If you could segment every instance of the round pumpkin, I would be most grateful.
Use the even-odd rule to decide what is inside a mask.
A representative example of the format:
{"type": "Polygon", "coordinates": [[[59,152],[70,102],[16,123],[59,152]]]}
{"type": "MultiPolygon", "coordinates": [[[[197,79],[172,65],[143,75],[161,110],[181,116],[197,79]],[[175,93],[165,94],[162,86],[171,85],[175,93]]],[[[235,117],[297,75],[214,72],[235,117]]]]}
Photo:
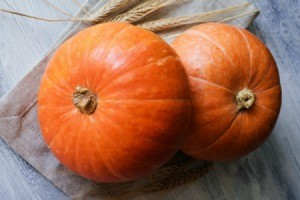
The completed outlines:
{"type": "Polygon", "coordinates": [[[180,146],[190,123],[190,100],[188,79],[183,66],[174,50],[160,38],[151,32],[126,23],[106,23],[85,29],[69,39],[58,48],[49,62],[42,78],[38,95],[38,116],[42,134],[46,143],[61,163],[76,173],[89,179],[100,182],[116,182],[132,180],[145,175],[158,168],[171,158],[180,146]]]}
{"type": "Polygon", "coordinates": [[[182,61],[189,77],[192,102],[192,116],[190,132],[181,149],[189,155],[199,159],[215,161],[231,160],[241,157],[257,148],[264,142],[271,132],[277,120],[281,105],[281,89],[278,71],[275,61],[270,52],[261,41],[248,31],[229,25],[218,23],[206,23],[194,27],[188,30],[178,37],[172,44],[182,61]]]}

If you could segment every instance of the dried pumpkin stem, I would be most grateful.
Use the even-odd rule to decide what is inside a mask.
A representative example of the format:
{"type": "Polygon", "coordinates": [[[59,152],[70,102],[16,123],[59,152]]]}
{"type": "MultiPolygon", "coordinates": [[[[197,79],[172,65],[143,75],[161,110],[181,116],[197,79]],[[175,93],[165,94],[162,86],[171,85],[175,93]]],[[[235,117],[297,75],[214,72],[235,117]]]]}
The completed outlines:
{"type": "Polygon", "coordinates": [[[82,86],[77,86],[73,94],[73,103],[78,109],[81,113],[90,115],[91,114],[94,112],[97,106],[97,99],[96,95],[91,92],[90,91],[89,89],[81,87],[82,86]]]}
{"type": "Polygon", "coordinates": [[[251,90],[247,89],[244,89],[239,92],[238,93],[236,96],[236,100],[238,108],[238,110],[249,109],[253,104],[255,100],[255,96],[253,92],[251,90]]]}

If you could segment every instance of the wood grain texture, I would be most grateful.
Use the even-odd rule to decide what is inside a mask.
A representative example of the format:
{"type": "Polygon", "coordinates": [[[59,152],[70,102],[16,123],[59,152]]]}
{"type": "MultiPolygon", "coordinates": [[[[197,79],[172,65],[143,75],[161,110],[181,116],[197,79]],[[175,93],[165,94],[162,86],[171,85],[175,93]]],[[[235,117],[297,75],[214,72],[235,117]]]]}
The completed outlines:
{"type": "MultiPolygon", "coordinates": [[[[21,17],[0,13],[0,98],[30,71],[33,66],[37,63],[50,48],[67,24],[66,22],[54,23],[50,23],[28,19],[21,17]]],[[[54,186],[38,172],[14,153],[1,139],[0,144],[0,199],[6,200],[7,199],[64,199],[68,198],[63,193],[54,186]]],[[[32,15],[50,18],[66,18],[66,16],[49,7],[43,0],[38,1],[34,0],[28,0],[24,1],[20,0],[4,0],[0,2],[0,8],[14,10],[32,15]]],[[[62,9],[74,14],[79,10],[78,6],[70,0],[68,4],[66,1],[52,0],[48,0],[52,3],[62,9]]],[[[85,0],[78,1],[84,4],[85,0]]]]}
{"type": "MultiPolygon", "coordinates": [[[[252,0],[260,10],[261,14],[249,29],[265,42],[273,54],[278,65],[280,73],[283,92],[283,99],[282,108],[278,122],[272,135],[262,147],[244,158],[230,162],[216,163],[211,171],[204,177],[197,181],[175,189],[144,196],[139,196],[134,199],[171,199],[205,199],[209,200],[234,199],[255,199],[286,200],[300,199],[300,145],[300,121],[298,115],[300,111],[300,92],[298,88],[300,84],[300,13],[298,0],[252,0]]],[[[0,96],[4,95],[8,90],[14,86],[47,51],[66,25],[66,23],[48,23],[30,20],[10,15],[0,14],[0,96]]],[[[68,199],[65,195],[58,190],[41,175],[19,157],[15,155],[5,143],[0,140],[0,199],[68,199]]],[[[22,1],[7,0],[0,2],[0,8],[12,8],[31,14],[53,18],[65,17],[48,7],[41,1],[32,0],[22,1]]],[[[66,1],[52,0],[54,4],[74,14],[78,8],[71,0],[66,1]]]]}

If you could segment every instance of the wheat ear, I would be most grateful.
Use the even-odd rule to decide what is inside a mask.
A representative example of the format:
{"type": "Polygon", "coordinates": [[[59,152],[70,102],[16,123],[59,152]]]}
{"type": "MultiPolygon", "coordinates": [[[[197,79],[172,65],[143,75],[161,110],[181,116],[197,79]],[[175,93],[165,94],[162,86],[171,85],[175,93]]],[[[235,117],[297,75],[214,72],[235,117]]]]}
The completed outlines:
{"type": "MultiPolygon", "coordinates": [[[[146,186],[134,191],[122,193],[112,197],[108,199],[111,200],[117,200],[130,199],[138,195],[165,190],[171,189],[182,185],[196,180],[205,175],[211,169],[213,165],[211,162],[207,162],[205,165],[196,169],[184,170],[179,170],[177,169],[171,173],[167,176],[163,175],[162,177],[156,177],[156,179],[151,181],[151,183],[146,186]]],[[[179,167],[182,168],[183,166],[179,167]]]]}
{"type": "Polygon", "coordinates": [[[115,21],[133,23],[139,21],[152,14],[160,9],[173,4],[185,1],[186,0],[149,0],[151,1],[146,1],[143,3],[135,7],[127,12],[108,19],[105,21],[115,21]]]}
{"type": "Polygon", "coordinates": [[[118,14],[126,9],[139,1],[140,0],[109,0],[106,4],[97,11],[88,17],[82,20],[86,21],[96,24],[100,23],[107,19],[112,17],[118,14]]]}
{"type": "Polygon", "coordinates": [[[206,174],[212,167],[212,162],[208,162],[204,167],[201,167],[197,169],[195,169],[184,171],[182,170],[178,171],[178,173],[171,176],[162,180],[160,179],[152,184],[151,184],[141,190],[144,192],[152,192],[164,190],[169,189],[194,181],[199,178],[206,174]]]}

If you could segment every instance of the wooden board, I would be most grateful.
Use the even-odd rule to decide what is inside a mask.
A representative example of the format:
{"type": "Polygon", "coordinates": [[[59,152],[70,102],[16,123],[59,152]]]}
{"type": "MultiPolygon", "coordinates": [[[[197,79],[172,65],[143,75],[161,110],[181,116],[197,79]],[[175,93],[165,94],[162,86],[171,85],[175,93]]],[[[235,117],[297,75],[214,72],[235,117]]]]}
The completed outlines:
{"type": "MultiPolygon", "coordinates": [[[[298,114],[300,110],[299,102],[300,96],[300,75],[300,13],[298,0],[289,0],[283,1],[277,0],[253,1],[261,11],[261,14],[249,29],[256,34],[267,44],[276,59],[280,72],[283,89],[283,103],[281,113],[275,129],[271,137],[260,149],[237,161],[221,163],[216,163],[213,169],[202,179],[171,191],[150,195],[146,199],[157,199],[159,194],[160,199],[293,199],[300,199],[300,169],[299,165],[300,157],[300,122],[298,114]]],[[[47,23],[4,14],[0,14],[0,97],[15,85],[38,61],[48,50],[66,25],[66,23],[47,23]]],[[[0,140],[0,199],[67,199],[67,197],[50,183],[33,168],[12,152],[4,142],[0,140]]],[[[50,18],[61,18],[66,17],[48,6],[44,1],[29,0],[25,1],[17,0],[5,0],[0,2],[0,8],[12,9],[38,16],[44,16],[50,18]]],[[[78,11],[78,7],[70,0],[66,1],[52,0],[52,2],[60,8],[74,14],[78,11]]],[[[145,199],[141,196],[136,199],[145,199]]]]}

